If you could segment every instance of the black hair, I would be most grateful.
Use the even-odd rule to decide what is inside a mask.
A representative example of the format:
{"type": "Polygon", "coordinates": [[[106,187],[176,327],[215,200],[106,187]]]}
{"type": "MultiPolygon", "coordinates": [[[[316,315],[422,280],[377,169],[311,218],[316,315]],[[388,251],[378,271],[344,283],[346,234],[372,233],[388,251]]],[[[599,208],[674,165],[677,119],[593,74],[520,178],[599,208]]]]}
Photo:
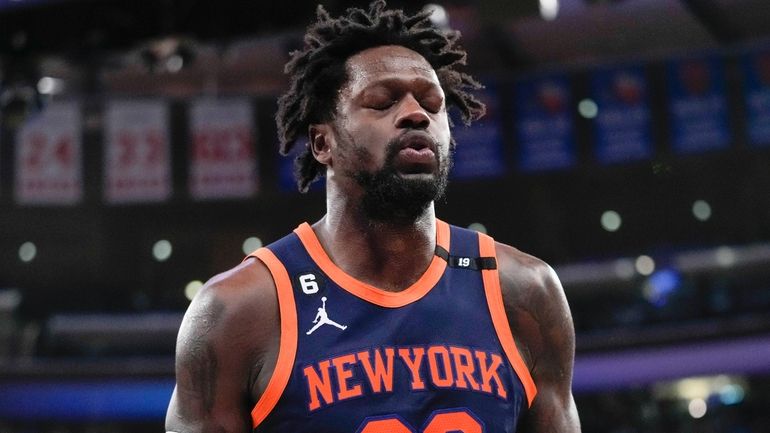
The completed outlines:
{"type": "MultiPolygon", "coordinates": [[[[317,21],[307,28],[304,38],[304,47],[291,53],[291,58],[284,70],[290,77],[290,89],[279,98],[276,119],[281,154],[286,155],[290,153],[298,138],[306,136],[310,125],[330,121],[335,114],[338,91],[347,80],[345,65],[348,58],[366,49],[386,45],[399,45],[410,49],[422,55],[435,71],[447,98],[447,105],[458,108],[466,125],[484,115],[485,105],[468,92],[482,87],[472,76],[458,70],[458,66],[465,64],[466,52],[458,46],[459,32],[441,30],[431,25],[429,9],[408,16],[402,10],[386,9],[385,0],[374,0],[367,11],[359,8],[349,8],[344,15],[334,19],[320,4],[317,9],[317,21]]],[[[324,175],[325,167],[314,158],[308,147],[299,154],[295,162],[295,174],[300,192],[306,192],[312,182],[324,175]]]]}

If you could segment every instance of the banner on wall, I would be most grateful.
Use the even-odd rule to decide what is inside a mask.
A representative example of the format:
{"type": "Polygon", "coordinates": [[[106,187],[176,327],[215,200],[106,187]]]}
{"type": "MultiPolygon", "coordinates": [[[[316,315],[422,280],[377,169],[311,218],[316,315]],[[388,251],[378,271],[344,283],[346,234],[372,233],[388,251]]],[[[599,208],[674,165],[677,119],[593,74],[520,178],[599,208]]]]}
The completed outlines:
{"type": "Polygon", "coordinates": [[[82,164],[82,118],[79,104],[74,102],[53,103],[42,111],[30,117],[17,133],[16,141],[15,194],[16,201],[21,204],[42,204],[71,205],[79,203],[82,199],[83,193],[82,164]]]}
{"type": "Polygon", "coordinates": [[[675,152],[685,154],[727,148],[730,144],[731,139],[724,81],[724,66],[719,60],[710,58],[682,59],[669,62],[667,66],[667,79],[669,98],[669,114],[671,121],[671,130],[672,146],[675,152]]]}
{"type": "Polygon", "coordinates": [[[636,66],[628,66],[595,71],[591,78],[591,94],[599,110],[594,121],[594,153],[599,162],[607,164],[626,162],[651,158],[653,152],[648,85],[643,68],[636,66]]]}
{"type": "Polygon", "coordinates": [[[190,110],[190,124],[192,144],[192,152],[190,160],[189,192],[194,199],[245,198],[253,196],[257,190],[257,164],[255,154],[255,138],[253,110],[248,100],[224,100],[202,99],[193,103],[190,110]]]}
{"type": "Polygon", "coordinates": [[[566,168],[575,165],[576,159],[574,125],[572,113],[572,97],[568,80],[563,76],[552,76],[518,81],[515,87],[515,120],[516,138],[518,145],[518,168],[523,171],[536,171],[566,168]]]}
{"type": "Polygon", "coordinates": [[[744,88],[747,114],[747,134],[749,144],[755,147],[770,147],[770,50],[747,53],[742,60],[742,66],[745,84],[744,88]]]}
{"type": "Polygon", "coordinates": [[[108,104],[105,113],[105,185],[104,192],[106,202],[114,204],[145,202],[160,202],[168,199],[172,192],[169,147],[168,120],[168,108],[165,102],[158,100],[136,100],[134,101],[113,101],[108,104]]]}
{"type": "Polygon", "coordinates": [[[486,88],[475,92],[475,96],[486,105],[486,114],[469,126],[465,126],[460,116],[455,116],[452,134],[457,144],[451,176],[455,179],[465,179],[499,177],[506,173],[507,167],[504,155],[499,104],[499,98],[495,83],[490,80],[484,80],[486,88]]]}

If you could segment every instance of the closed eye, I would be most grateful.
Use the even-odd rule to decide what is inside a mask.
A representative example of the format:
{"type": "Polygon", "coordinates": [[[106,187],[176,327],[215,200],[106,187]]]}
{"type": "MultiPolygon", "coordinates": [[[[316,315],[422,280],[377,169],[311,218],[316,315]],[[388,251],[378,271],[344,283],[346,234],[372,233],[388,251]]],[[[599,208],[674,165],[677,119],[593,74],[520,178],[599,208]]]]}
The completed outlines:
{"type": "Polygon", "coordinates": [[[383,100],[381,101],[377,101],[369,104],[365,107],[367,108],[379,111],[383,111],[388,109],[395,105],[398,102],[394,100],[383,100]]]}
{"type": "Polygon", "coordinates": [[[423,108],[433,114],[439,113],[442,109],[444,105],[443,103],[443,99],[439,97],[429,97],[431,98],[426,98],[421,101],[420,104],[423,108]]]}

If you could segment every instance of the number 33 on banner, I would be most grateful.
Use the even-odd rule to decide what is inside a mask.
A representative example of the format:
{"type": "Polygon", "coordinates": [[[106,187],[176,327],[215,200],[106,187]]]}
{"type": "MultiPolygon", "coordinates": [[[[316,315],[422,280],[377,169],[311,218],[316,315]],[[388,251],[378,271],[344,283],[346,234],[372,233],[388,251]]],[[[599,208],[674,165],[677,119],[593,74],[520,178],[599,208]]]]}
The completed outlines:
{"type": "MultiPolygon", "coordinates": [[[[479,420],[467,409],[461,409],[441,410],[433,412],[429,418],[424,428],[419,433],[479,433],[484,433],[484,424],[479,420]]],[[[386,416],[366,418],[359,428],[355,433],[418,433],[418,432],[402,419],[396,415],[390,415],[386,416]]]]}

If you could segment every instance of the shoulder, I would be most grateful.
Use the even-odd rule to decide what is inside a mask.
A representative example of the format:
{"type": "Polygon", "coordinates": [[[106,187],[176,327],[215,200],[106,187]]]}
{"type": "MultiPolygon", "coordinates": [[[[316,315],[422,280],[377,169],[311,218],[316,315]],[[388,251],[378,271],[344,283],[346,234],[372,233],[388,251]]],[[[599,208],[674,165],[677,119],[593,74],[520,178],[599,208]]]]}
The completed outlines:
{"type": "Polygon", "coordinates": [[[177,345],[177,364],[189,361],[188,357],[197,355],[202,345],[207,351],[215,352],[227,357],[250,357],[262,347],[269,345],[278,332],[279,326],[278,301],[273,280],[268,268],[258,259],[249,258],[237,266],[210,279],[195,296],[188,309],[181,325],[177,345]]]}
{"type": "Polygon", "coordinates": [[[254,257],[249,257],[241,263],[233,268],[217,275],[208,280],[196,296],[195,303],[199,297],[201,302],[223,303],[231,309],[233,313],[243,310],[250,310],[255,307],[260,309],[260,304],[269,300],[264,298],[275,298],[275,286],[268,267],[261,261],[254,257]]]}
{"type": "Polygon", "coordinates": [[[555,272],[552,267],[542,260],[508,245],[496,242],[495,247],[498,263],[498,267],[503,295],[514,300],[525,303],[545,297],[559,296],[564,292],[555,272]]]}
{"type": "Polygon", "coordinates": [[[232,269],[210,279],[194,298],[184,316],[177,340],[176,357],[176,387],[171,399],[166,419],[167,430],[188,431],[194,426],[196,431],[248,431],[248,414],[251,408],[247,402],[253,400],[253,390],[258,376],[278,346],[280,328],[276,294],[270,273],[266,266],[256,259],[250,258],[232,269]]]}
{"type": "Polygon", "coordinates": [[[253,257],[247,259],[239,265],[208,280],[194,298],[188,311],[206,311],[226,319],[233,320],[237,319],[241,316],[252,315],[256,312],[267,312],[269,304],[276,302],[275,287],[272,277],[267,267],[259,260],[253,257]]]}
{"type": "Polygon", "coordinates": [[[507,245],[496,243],[495,248],[498,261],[499,276],[505,310],[518,350],[528,367],[532,378],[537,388],[537,395],[526,417],[521,421],[521,431],[534,432],[556,431],[576,433],[580,431],[579,419],[571,391],[575,348],[575,333],[571,315],[562,286],[554,270],[541,260],[507,245]]]}
{"type": "Polygon", "coordinates": [[[510,246],[497,242],[495,246],[498,263],[498,270],[503,300],[510,325],[517,339],[517,345],[530,368],[534,367],[542,354],[552,349],[554,344],[547,332],[554,329],[562,329],[568,332],[566,336],[573,335],[572,320],[563,288],[555,271],[544,261],[510,246]]]}

